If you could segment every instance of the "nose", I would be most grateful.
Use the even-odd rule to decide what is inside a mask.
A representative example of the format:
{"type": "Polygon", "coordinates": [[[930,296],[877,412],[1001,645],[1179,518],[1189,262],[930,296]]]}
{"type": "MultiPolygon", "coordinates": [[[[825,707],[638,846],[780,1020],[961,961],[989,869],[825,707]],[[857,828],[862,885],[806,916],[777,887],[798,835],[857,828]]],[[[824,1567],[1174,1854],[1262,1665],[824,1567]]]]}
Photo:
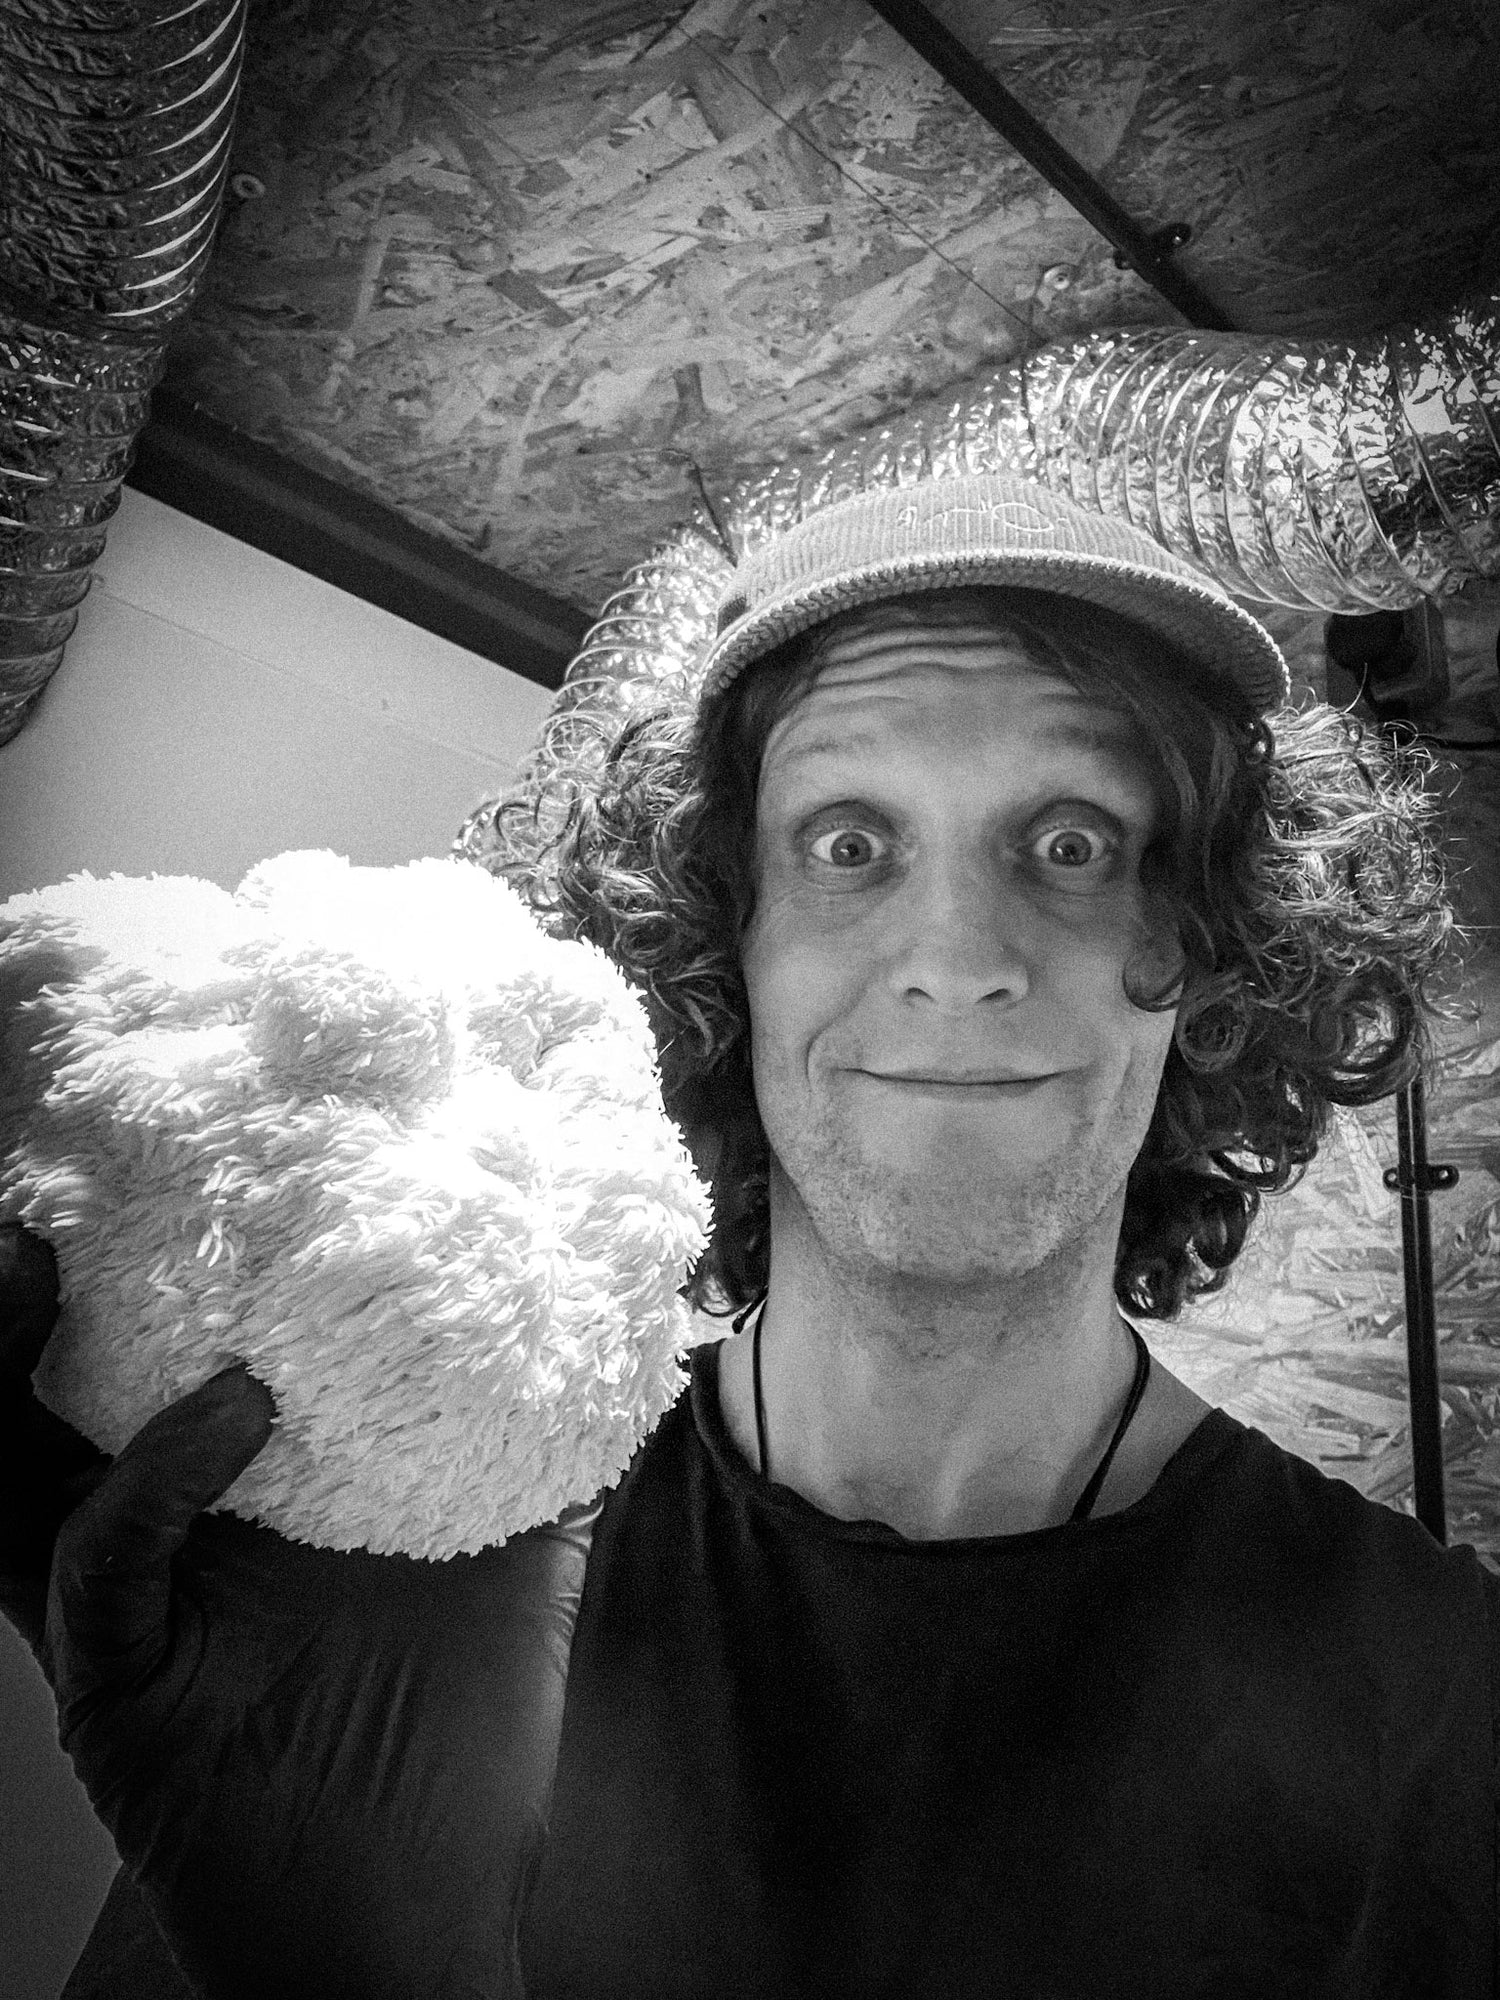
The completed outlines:
{"type": "Polygon", "coordinates": [[[970,861],[933,870],[909,883],[904,925],[890,964],[890,975],[901,1000],[930,1004],[945,1012],[961,1012],[978,1004],[1013,1005],[1029,993],[1035,952],[1034,915],[994,868],[970,861]]]}

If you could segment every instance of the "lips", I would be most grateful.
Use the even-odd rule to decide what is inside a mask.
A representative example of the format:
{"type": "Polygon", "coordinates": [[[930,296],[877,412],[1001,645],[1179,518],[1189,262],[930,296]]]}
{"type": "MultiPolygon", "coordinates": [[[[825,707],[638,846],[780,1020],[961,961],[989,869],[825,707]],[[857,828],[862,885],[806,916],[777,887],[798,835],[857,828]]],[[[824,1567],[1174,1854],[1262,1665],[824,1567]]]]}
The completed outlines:
{"type": "Polygon", "coordinates": [[[945,1089],[1015,1088],[1047,1081],[1054,1073],[1013,1072],[1008,1070],[884,1072],[862,1071],[876,1080],[919,1087],[945,1089]]]}

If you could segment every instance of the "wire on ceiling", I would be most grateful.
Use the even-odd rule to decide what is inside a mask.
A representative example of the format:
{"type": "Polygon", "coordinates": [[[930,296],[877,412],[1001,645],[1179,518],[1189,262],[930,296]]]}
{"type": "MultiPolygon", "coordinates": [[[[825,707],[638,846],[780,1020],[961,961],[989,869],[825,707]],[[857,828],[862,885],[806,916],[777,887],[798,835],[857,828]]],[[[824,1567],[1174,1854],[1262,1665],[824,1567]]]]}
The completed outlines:
{"type": "Polygon", "coordinates": [[[809,131],[789,117],[725,61],[721,55],[688,29],[680,31],[685,39],[767,111],[783,127],[831,167],[863,197],[887,216],[895,226],[960,276],[1030,339],[1033,330],[1025,319],[947,253],[861,180],[856,172],[816,140],[809,131]]]}

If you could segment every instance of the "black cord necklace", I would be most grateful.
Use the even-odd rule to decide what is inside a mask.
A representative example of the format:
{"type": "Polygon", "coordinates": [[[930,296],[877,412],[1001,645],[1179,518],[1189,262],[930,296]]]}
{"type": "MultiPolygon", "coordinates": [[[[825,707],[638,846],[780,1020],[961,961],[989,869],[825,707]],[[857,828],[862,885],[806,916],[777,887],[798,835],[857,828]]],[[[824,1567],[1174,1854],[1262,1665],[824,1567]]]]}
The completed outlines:
{"type": "Polygon", "coordinates": [[[1072,1522],[1088,1519],[1118,1448],[1145,1392],[1150,1373],[1150,1354],[1143,1339],[1135,1328],[1127,1323],[1136,1351],[1136,1361],[1132,1384],[1119,1420],[1104,1454],[1069,1517],[1072,1522]]]}
{"type": "MultiPolygon", "coordinates": [[[[1151,1356],[1137,1329],[1127,1323],[1136,1351],[1135,1369],[1129,1393],[1108,1446],[1069,1516],[1070,1521],[1081,1521],[1089,1518],[1117,1450],[1142,1399],[1149,1379],[1151,1356]]],[[[741,1312],[733,1322],[734,1333],[740,1333],[751,1312],[759,1306],[752,1338],[752,1366],[759,1469],[762,1477],[769,1480],[769,1461],[761,1363],[761,1333],[766,1295],[762,1294],[741,1312]]]]}

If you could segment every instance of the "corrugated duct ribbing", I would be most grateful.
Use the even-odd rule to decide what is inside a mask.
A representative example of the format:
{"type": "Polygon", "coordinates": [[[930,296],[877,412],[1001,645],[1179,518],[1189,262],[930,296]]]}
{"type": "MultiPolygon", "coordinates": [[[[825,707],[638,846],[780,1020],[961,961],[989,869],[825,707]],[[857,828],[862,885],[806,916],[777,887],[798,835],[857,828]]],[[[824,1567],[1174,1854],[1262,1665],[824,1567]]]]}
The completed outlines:
{"type": "Polygon", "coordinates": [[[1414,603],[1423,593],[1450,593],[1472,577],[1500,575],[1499,297],[1491,296],[1427,323],[1356,342],[1319,341],[1299,346],[1247,336],[1160,330],[1099,334],[1046,347],[961,392],[810,462],[743,483],[728,502],[727,519],[736,554],[843,492],[966,470],[1032,477],[1091,510],[1126,519],[1245,599],[1348,614],[1414,603]]]}
{"type": "Polygon", "coordinates": [[[0,7],[0,340],[0,743],[16,734],[59,661],[105,537],[162,362],[167,331],[188,307],[207,265],[227,171],[243,43],[244,0],[98,0],[4,0],[0,7]]]}
{"type": "MultiPolygon", "coordinates": [[[[1009,367],[815,457],[747,478],[728,495],[712,528],[706,517],[681,528],[629,574],[586,637],[521,782],[539,808],[539,841],[567,802],[549,778],[588,744],[597,752],[630,711],[667,693],[692,700],[734,563],[813,511],[862,490],[974,471],[1033,478],[1092,510],[1125,518],[1247,600],[1344,615],[1400,607],[1500,573],[1500,297],[1489,295],[1425,324],[1354,342],[1322,341],[1295,346],[1246,336],[1155,330],[1097,334],[1044,347],[1009,367]]],[[[491,801],[466,820],[454,849],[482,861],[516,842],[497,840],[491,801]]]]}
{"type": "MultiPolygon", "coordinates": [[[[746,478],[726,498],[712,532],[706,517],[679,530],[628,576],[586,637],[521,782],[541,808],[539,839],[552,823],[550,775],[586,744],[598,747],[631,710],[667,691],[692,700],[715,627],[717,605],[738,560],[810,513],[858,491],[970,471],[1033,478],[1092,510],[1125,518],[1247,600],[1344,615],[1400,607],[1500,573],[1500,296],[1489,295],[1423,324],[1356,341],[1306,342],[1173,330],[1102,333],[1056,344],[820,455],[746,478]]],[[[497,852],[492,803],[476,810],[459,834],[455,849],[481,860],[497,852]]]]}

